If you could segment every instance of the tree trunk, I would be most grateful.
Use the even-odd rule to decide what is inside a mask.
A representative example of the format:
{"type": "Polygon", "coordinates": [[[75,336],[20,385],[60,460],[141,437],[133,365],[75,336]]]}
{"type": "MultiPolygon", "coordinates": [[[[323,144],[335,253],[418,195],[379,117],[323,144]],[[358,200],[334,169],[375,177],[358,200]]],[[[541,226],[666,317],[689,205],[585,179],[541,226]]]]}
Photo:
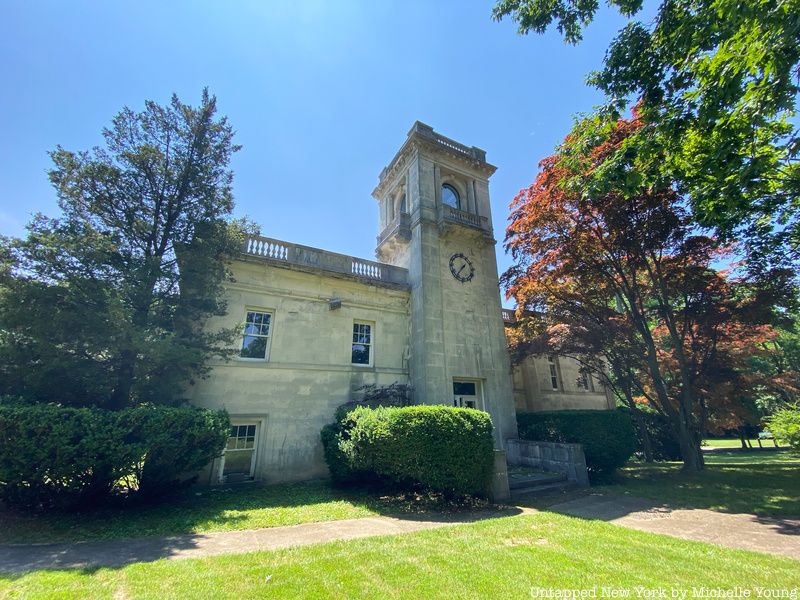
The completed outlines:
{"type": "Polygon", "coordinates": [[[626,399],[639,432],[640,439],[642,440],[642,446],[645,462],[650,463],[654,462],[654,458],[652,442],[643,413],[636,405],[631,396],[628,389],[625,389],[626,399]]]}
{"type": "Polygon", "coordinates": [[[705,465],[700,440],[681,417],[678,429],[678,437],[683,463],[682,471],[693,473],[702,471],[705,465]]]}
{"type": "MultiPolygon", "coordinates": [[[[120,410],[129,404],[135,376],[135,370],[138,353],[131,334],[128,333],[119,355],[116,382],[109,404],[110,410],[120,410]]],[[[131,324],[133,335],[140,334],[144,331],[148,321],[150,303],[152,299],[152,290],[155,284],[154,279],[149,288],[149,295],[146,301],[138,301],[139,308],[132,315],[131,324]]]]}
{"type": "Polygon", "coordinates": [[[642,441],[645,462],[650,463],[654,463],[654,455],[652,445],[652,443],[643,414],[637,408],[635,412],[635,417],[642,441]]]}
{"type": "Polygon", "coordinates": [[[747,450],[747,444],[744,430],[741,426],[738,431],[739,431],[739,435],[741,444],[743,450],[747,450]]]}
{"type": "Polygon", "coordinates": [[[121,351],[117,372],[117,380],[109,402],[109,410],[120,410],[124,408],[128,405],[133,384],[135,369],[136,351],[129,348],[121,351]]]}
{"type": "Polygon", "coordinates": [[[672,327],[668,327],[671,335],[676,344],[676,353],[680,367],[682,383],[681,397],[678,409],[671,402],[658,360],[658,350],[647,319],[636,307],[636,298],[632,293],[628,299],[629,313],[636,328],[640,334],[645,347],[645,360],[661,409],[669,418],[680,445],[684,472],[700,472],[704,467],[699,432],[695,435],[696,429],[693,425],[692,411],[694,400],[691,390],[691,377],[686,365],[686,358],[683,352],[682,341],[675,333],[672,327]]]}

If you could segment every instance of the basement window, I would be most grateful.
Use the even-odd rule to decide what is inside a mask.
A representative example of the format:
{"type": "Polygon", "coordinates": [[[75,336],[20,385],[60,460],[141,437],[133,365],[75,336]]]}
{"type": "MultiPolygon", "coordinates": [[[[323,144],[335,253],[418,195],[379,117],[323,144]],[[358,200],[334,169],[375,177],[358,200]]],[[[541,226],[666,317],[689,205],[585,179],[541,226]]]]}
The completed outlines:
{"type": "Polygon", "coordinates": [[[254,476],[257,441],[258,423],[244,423],[242,424],[233,424],[223,454],[220,476],[220,481],[224,483],[230,483],[241,481],[252,480],[254,476]]]}

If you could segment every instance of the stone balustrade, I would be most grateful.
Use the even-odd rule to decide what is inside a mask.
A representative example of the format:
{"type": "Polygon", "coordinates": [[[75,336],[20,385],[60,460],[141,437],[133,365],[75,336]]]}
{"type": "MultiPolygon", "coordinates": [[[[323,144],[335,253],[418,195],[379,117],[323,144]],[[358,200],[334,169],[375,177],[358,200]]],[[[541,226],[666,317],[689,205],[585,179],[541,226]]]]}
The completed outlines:
{"type": "Polygon", "coordinates": [[[445,204],[441,204],[440,221],[447,223],[453,223],[478,229],[489,232],[490,228],[488,218],[452,207],[445,204]]]}
{"type": "Polygon", "coordinates": [[[400,238],[407,241],[411,239],[410,219],[410,215],[404,212],[397,215],[393,221],[388,224],[377,238],[377,245],[379,246],[395,235],[400,238]]]}
{"type": "MultiPolygon", "coordinates": [[[[412,138],[416,136],[429,143],[449,151],[456,155],[486,166],[486,151],[475,146],[467,146],[438,133],[430,126],[417,120],[409,132],[404,148],[410,143],[412,138]]],[[[384,181],[394,165],[397,164],[398,158],[403,153],[403,147],[389,165],[382,170],[379,177],[380,182],[384,181]]],[[[495,168],[489,165],[492,170],[495,168]]]]}
{"type": "Polygon", "coordinates": [[[454,152],[472,160],[482,162],[486,162],[486,152],[478,147],[472,146],[467,146],[438,133],[431,127],[421,122],[417,121],[412,129],[412,131],[454,152]]]}
{"type": "Polygon", "coordinates": [[[302,268],[317,269],[372,282],[404,286],[408,286],[408,270],[400,267],[331,252],[320,249],[260,236],[248,236],[244,244],[243,251],[244,255],[302,268]]]}

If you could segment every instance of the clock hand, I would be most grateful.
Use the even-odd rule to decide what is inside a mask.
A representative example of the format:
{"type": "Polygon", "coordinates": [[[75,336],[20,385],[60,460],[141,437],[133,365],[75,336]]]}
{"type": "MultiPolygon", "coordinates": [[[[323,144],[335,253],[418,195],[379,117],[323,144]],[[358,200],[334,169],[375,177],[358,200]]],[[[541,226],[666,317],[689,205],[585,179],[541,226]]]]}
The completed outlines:
{"type": "Polygon", "coordinates": [[[467,263],[463,264],[461,268],[460,268],[456,274],[457,276],[461,274],[462,270],[463,271],[465,267],[466,269],[467,263]]]}

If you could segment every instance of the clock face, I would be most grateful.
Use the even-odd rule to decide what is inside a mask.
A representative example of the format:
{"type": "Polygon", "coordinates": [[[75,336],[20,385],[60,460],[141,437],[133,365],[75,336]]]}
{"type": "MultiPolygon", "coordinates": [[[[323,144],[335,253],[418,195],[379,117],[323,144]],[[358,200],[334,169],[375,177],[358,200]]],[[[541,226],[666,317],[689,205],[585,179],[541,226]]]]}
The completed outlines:
{"type": "Polygon", "coordinates": [[[463,283],[470,281],[474,277],[475,269],[473,264],[463,253],[457,253],[452,255],[449,261],[449,267],[454,278],[463,283]]]}

